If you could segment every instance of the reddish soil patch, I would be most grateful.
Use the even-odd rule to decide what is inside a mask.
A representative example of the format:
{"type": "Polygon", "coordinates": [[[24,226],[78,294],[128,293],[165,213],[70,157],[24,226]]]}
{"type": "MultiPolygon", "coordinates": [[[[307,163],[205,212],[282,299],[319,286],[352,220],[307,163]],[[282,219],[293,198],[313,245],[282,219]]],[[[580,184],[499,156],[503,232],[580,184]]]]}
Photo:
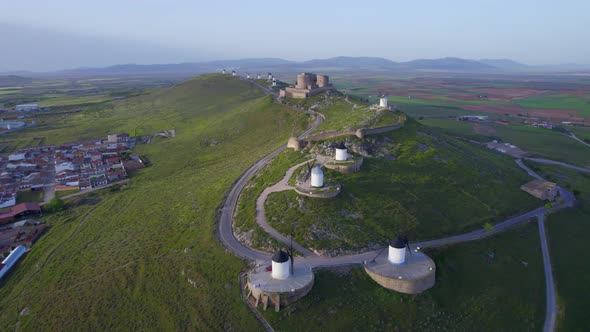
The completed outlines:
{"type": "Polygon", "coordinates": [[[515,115],[522,114],[524,115],[526,111],[518,105],[462,105],[461,107],[465,109],[470,110],[481,112],[496,114],[506,114],[515,115]]]}
{"type": "Polygon", "coordinates": [[[556,120],[565,121],[579,122],[580,118],[583,121],[584,118],[582,118],[575,115],[580,111],[572,110],[550,109],[528,109],[529,115],[530,116],[544,118],[548,118],[556,120]]]}
{"type": "Polygon", "coordinates": [[[479,123],[475,123],[473,127],[474,131],[478,134],[490,136],[496,134],[496,130],[491,126],[486,124],[479,123]]]}
{"type": "Polygon", "coordinates": [[[533,95],[542,94],[548,91],[541,90],[521,88],[508,88],[504,89],[498,88],[477,88],[479,89],[474,89],[470,90],[478,93],[487,95],[491,99],[492,97],[506,99],[510,100],[518,98],[524,98],[533,95]]]}

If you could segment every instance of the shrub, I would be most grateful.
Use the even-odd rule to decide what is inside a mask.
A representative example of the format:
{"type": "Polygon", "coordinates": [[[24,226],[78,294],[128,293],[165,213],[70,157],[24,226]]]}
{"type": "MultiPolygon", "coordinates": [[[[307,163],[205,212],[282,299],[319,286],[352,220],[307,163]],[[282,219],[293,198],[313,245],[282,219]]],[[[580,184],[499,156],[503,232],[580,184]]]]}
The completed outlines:
{"type": "Polygon", "coordinates": [[[46,210],[48,212],[57,212],[61,211],[65,208],[65,204],[64,201],[57,197],[54,197],[49,203],[44,206],[44,210],[46,210]]]}
{"type": "Polygon", "coordinates": [[[483,224],[485,225],[483,226],[485,230],[489,232],[493,231],[494,227],[493,223],[487,222],[483,224]]]}
{"type": "Polygon", "coordinates": [[[545,206],[546,209],[549,210],[553,207],[551,203],[546,203],[545,206]]]}

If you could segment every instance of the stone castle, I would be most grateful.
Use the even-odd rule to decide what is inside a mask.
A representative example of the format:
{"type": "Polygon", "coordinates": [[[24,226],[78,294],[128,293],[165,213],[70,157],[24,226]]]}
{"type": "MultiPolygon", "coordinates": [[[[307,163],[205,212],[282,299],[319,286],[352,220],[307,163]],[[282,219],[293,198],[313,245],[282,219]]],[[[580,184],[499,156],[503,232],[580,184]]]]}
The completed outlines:
{"type": "Polygon", "coordinates": [[[291,98],[304,99],[312,96],[324,91],[329,90],[333,88],[329,81],[329,77],[326,75],[318,75],[311,73],[302,73],[297,75],[297,81],[296,85],[280,90],[280,97],[287,97],[291,98]]]}

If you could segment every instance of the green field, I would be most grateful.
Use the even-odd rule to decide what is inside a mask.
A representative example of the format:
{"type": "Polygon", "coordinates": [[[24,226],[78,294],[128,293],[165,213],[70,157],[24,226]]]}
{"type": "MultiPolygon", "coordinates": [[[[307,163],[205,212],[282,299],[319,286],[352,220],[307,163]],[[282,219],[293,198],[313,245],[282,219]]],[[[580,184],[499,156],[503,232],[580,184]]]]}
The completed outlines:
{"type": "Polygon", "coordinates": [[[582,111],[578,114],[582,116],[590,116],[590,98],[585,98],[568,95],[546,95],[542,96],[536,96],[518,100],[517,103],[526,108],[560,109],[575,110],[582,111]]]}
{"type": "Polygon", "coordinates": [[[26,202],[42,202],[43,200],[43,190],[41,189],[37,191],[25,190],[19,191],[17,192],[16,203],[18,204],[26,202]]]}
{"type": "Polygon", "coordinates": [[[590,174],[581,173],[558,166],[538,164],[530,161],[526,161],[536,171],[546,178],[572,190],[578,194],[577,202],[578,207],[574,209],[568,209],[549,216],[546,223],[553,270],[557,293],[559,311],[557,327],[559,331],[584,331],[588,330],[587,313],[590,309],[590,303],[587,299],[590,295],[590,269],[586,263],[590,260],[590,254],[587,249],[587,235],[590,231],[590,174]]]}
{"type": "Polygon", "coordinates": [[[111,100],[111,97],[106,95],[77,96],[59,95],[46,95],[44,99],[37,104],[44,107],[59,106],[81,105],[86,104],[99,103],[111,100]]]}
{"type": "MultiPolygon", "coordinates": [[[[484,142],[496,139],[513,144],[530,152],[535,156],[543,158],[552,159],[582,166],[590,165],[590,148],[566,136],[558,131],[519,125],[502,125],[489,123],[483,124],[467,122],[462,122],[451,119],[437,118],[425,118],[419,122],[429,126],[440,128],[449,134],[473,139],[484,142]]],[[[580,139],[584,139],[585,130],[581,128],[578,130],[574,129],[574,133],[581,133],[580,139]]]]}
{"type": "Polygon", "coordinates": [[[536,153],[541,157],[562,161],[583,166],[590,164],[590,148],[568,137],[557,131],[548,130],[540,128],[521,126],[509,126],[495,125],[496,132],[495,135],[502,138],[503,141],[509,142],[525,149],[536,153]]]}
{"type": "Polygon", "coordinates": [[[437,265],[437,279],[434,288],[418,295],[407,295],[388,290],[378,285],[360,268],[353,268],[350,272],[339,270],[322,270],[317,273],[314,288],[305,298],[278,313],[271,310],[262,313],[276,331],[537,331],[542,329],[544,319],[545,303],[543,270],[537,224],[533,223],[485,240],[453,246],[429,252],[437,265]]]}
{"type": "Polygon", "coordinates": [[[0,330],[14,330],[17,321],[21,330],[254,330],[260,325],[240,299],[237,275],[245,266],[241,260],[224,251],[214,235],[218,209],[226,192],[236,178],[262,156],[284,143],[292,131],[301,132],[307,124],[308,118],[272,103],[271,98],[235,79],[214,75],[200,77],[173,87],[117,103],[114,108],[96,112],[101,116],[81,114],[68,117],[67,124],[19,132],[23,140],[44,134],[48,139],[47,143],[59,143],[80,138],[103,137],[112,132],[132,132],[137,125],[157,129],[177,128],[175,138],[137,147],[135,152],[150,159],[152,166],[135,172],[127,190],[108,189],[77,198],[77,203],[67,202],[71,207],[63,213],[45,216],[51,228],[0,285],[0,330]]]}
{"type": "Polygon", "coordinates": [[[578,138],[585,141],[590,144],[590,128],[586,127],[585,127],[568,126],[566,129],[571,132],[575,134],[578,138]]]}
{"type": "MultiPolygon", "coordinates": [[[[333,199],[318,199],[298,196],[294,191],[272,193],[266,201],[267,219],[273,227],[283,234],[290,234],[294,224],[295,240],[309,248],[328,250],[344,249],[353,250],[382,244],[397,234],[407,234],[414,240],[424,240],[457,233],[482,227],[485,222],[496,222],[506,217],[540,206],[542,202],[533,198],[519,189],[520,185],[530,180],[529,176],[516,165],[511,158],[438,133],[410,120],[405,128],[386,135],[392,147],[396,160],[365,158],[361,171],[353,174],[343,174],[328,170],[324,173],[326,181],[333,181],[343,184],[342,194],[333,199]]],[[[385,138],[369,137],[364,143],[385,138]]]]}

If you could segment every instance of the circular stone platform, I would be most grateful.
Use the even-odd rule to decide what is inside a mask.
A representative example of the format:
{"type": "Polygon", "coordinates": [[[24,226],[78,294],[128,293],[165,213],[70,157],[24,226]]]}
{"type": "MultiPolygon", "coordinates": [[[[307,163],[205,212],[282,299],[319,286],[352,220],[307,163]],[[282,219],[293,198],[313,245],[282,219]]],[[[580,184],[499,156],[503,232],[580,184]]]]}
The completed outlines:
{"type": "Polygon", "coordinates": [[[266,269],[271,266],[271,262],[265,262],[264,264],[260,264],[248,273],[247,280],[248,278],[247,287],[249,291],[248,297],[254,301],[257,307],[261,302],[265,311],[269,304],[275,306],[276,311],[280,310],[280,306],[286,306],[298,300],[309,293],[313,286],[314,282],[314,275],[312,270],[304,264],[295,260],[294,269],[294,274],[283,280],[272,278],[271,271],[266,269]]]}
{"type": "Polygon", "coordinates": [[[423,253],[417,252],[407,253],[405,257],[405,262],[400,265],[391,264],[388,260],[387,250],[381,254],[373,261],[367,261],[364,267],[370,277],[383,287],[403,293],[414,294],[422,292],[434,286],[436,266],[433,260],[423,253]]]}

